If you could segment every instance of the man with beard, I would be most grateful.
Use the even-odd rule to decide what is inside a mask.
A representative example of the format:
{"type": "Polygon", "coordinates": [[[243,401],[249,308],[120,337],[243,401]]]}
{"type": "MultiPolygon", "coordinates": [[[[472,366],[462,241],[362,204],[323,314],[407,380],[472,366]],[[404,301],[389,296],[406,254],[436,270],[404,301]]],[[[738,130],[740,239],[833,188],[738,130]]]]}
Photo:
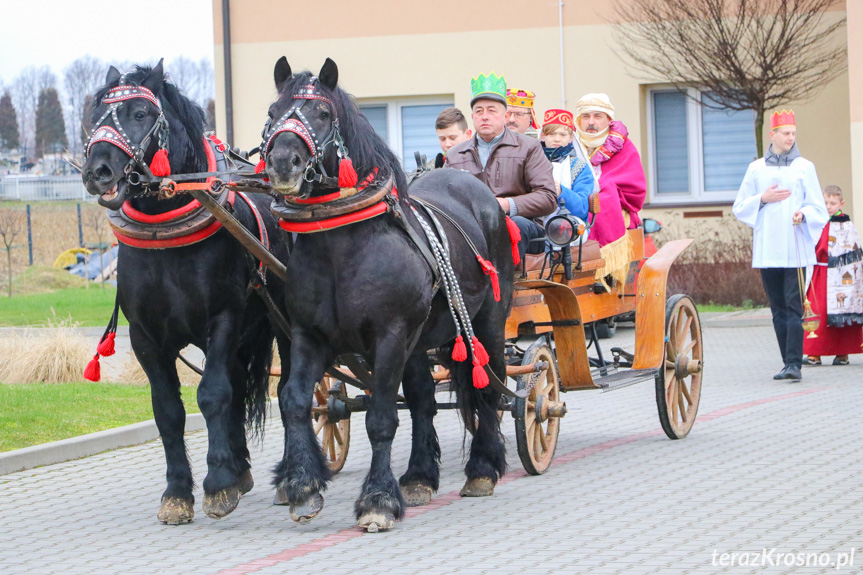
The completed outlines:
{"type": "Polygon", "coordinates": [[[605,93],[590,93],[582,97],[576,105],[576,129],[579,140],[587,151],[590,163],[599,184],[600,212],[596,214],[590,237],[600,242],[602,255],[606,266],[597,272],[597,278],[607,288],[607,275],[619,281],[625,281],[632,255],[632,244],[626,230],[637,228],[640,223],[638,212],[643,206],[646,196],[646,180],[639,153],[628,136],[628,131],[622,122],[614,120],[614,108],[605,93]]]}

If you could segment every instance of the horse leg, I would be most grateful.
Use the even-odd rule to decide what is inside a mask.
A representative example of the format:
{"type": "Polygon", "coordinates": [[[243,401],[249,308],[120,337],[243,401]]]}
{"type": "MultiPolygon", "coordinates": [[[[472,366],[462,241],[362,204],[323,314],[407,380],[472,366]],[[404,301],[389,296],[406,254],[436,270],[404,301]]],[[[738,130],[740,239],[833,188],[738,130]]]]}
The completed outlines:
{"type": "Polygon", "coordinates": [[[198,404],[207,423],[208,433],[207,474],[203,483],[204,493],[203,510],[210,518],[219,519],[228,515],[236,508],[240,498],[239,478],[243,470],[232,452],[232,424],[235,394],[231,379],[238,377],[237,354],[239,326],[228,313],[223,312],[210,327],[206,353],[207,360],[197,396],[198,404]]]}
{"type": "Polygon", "coordinates": [[[435,383],[431,373],[427,353],[423,350],[411,354],[405,366],[402,386],[406,402],[410,410],[412,421],[412,446],[408,469],[399,480],[401,491],[407,506],[419,506],[428,504],[439,487],[440,461],[440,447],[434,426],[433,419],[437,412],[434,394],[435,390],[435,383]]]}
{"type": "Polygon", "coordinates": [[[358,525],[368,532],[386,531],[394,526],[394,521],[403,518],[405,505],[401,491],[391,469],[391,446],[398,424],[398,416],[396,404],[398,387],[403,375],[407,354],[404,344],[408,339],[402,331],[394,329],[377,342],[373,368],[373,389],[366,415],[366,427],[372,450],[372,459],[370,469],[362,487],[360,496],[354,504],[358,525]]]}
{"type": "MultiPolygon", "coordinates": [[[[465,468],[467,481],[459,494],[463,497],[489,496],[493,494],[494,486],[506,471],[505,449],[498,413],[500,394],[487,389],[479,390],[469,384],[469,400],[476,418],[476,425],[471,444],[469,458],[465,468]]],[[[473,325],[476,336],[486,349],[490,357],[489,366],[501,380],[505,382],[505,372],[504,351],[505,341],[503,325],[505,318],[500,322],[489,321],[487,316],[499,312],[495,309],[488,314],[482,314],[475,317],[473,325]]]]}
{"type": "MultiPolygon", "coordinates": [[[[276,338],[281,365],[281,369],[279,379],[277,386],[277,398],[280,398],[287,383],[290,371],[290,339],[277,330],[276,338]]],[[[283,427],[284,436],[283,461],[287,459],[287,421],[285,413],[281,406],[281,402],[279,402],[279,412],[283,427]]],[[[290,505],[284,490],[277,488],[274,496],[273,505],[290,505]]]]}
{"type": "Polygon", "coordinates": [[[323,507],[324,500],[321,494],[325,490],[331,474],[314,432],[311,417],[312,399],[315,383],[321,379],[332,358],[321,343],[296,326],[292,332],[290,376],[279,394],[279,402],[285,424],[285,442],[284,457],[275,470],[274,484],[277,488],[276,500],[280,503],[285,502],[290,505],[292,520],[305,524],[315,517],[323,507]]]}
{"type": "Polygon", "coordinates": [[[167,466],[166,476],[167,486],[161,498],[161,502],[157,517],[160,522],[171,525],[176,525],[192,521],[194,514],[193,478],[185,447],[184,437],[185,411],[180,394],[180,385],[175,363],[176,353],[170,353],[160,349],[149,339],[143,333],[136,323],[130,326],[130,338],[134,352],[150,383],[151,389],[151,398],[155,421],[161,437],[167,466]]]}
{"type": "Polygon", "coordinates": [[[247,391],[245,386],[248,375],[246,368],[239,362],[232,362],[233,372],[231,380],[233,386],[230,410],[228,417],[228,436],[234,464],[241,471],[236,482],[241,496],[249,492],[254,486],[254,481],[251,473],[250,456],[247,443],[246,432],[246,401],[247,391]]]}

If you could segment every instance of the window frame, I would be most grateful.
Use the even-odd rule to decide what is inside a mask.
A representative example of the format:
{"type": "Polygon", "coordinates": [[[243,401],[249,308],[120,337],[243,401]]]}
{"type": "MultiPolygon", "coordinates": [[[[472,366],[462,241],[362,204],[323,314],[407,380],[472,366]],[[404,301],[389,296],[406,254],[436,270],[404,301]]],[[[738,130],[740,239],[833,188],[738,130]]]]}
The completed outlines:
{"type": "Polygon", "coordinates": [[[648,146],[649,160],[648,164],[649,206],[678,205],[700,205],[731,204],[735,199],[739,189],[706,192],[704,181],[704,168],[702,106],[699,102],[702,96],[702,90],[690,86],[684,91],[686,96],[687,146],[688,151],[689,191],[685,193],[659,193],[657,186],[658,171],[657,166],[655,120],[655,94],[660,93],[673,93],[681,92],[671,86],[647,86],[647,99],[646,122],[648,133],[648,146]]]}
{"type": "Polygon", "coordinates": [[[430,95],[426,96],[405,96],[393,98],[378,97],[374,98],[356,98],[358,108],[369,106],[387,106],[387,144],[400,160],[404,167],[405,159],[402,155],[403,145],[402,108],[406,107],[430,105],[443,105],[449,107],[454,106],[454,95],[430,95]]]}

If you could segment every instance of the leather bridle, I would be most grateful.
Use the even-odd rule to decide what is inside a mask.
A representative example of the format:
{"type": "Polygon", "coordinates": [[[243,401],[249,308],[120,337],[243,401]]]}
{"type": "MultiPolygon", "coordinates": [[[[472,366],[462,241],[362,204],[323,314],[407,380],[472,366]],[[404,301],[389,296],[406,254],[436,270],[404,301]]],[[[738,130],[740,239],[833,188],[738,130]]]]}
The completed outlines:
{"type": "Polygon", "coordinates": [[[131,158],[123,170],[129,185],[138,185],[143,180],[156,180],[143,158],[154,134],[158,137],[159,148],[167,150],[168,144],[169,126],[160,102],[152,91],[143,86],[125,85],[125,74],[120,78],[119,85],[113,88],[102,98],[101,103],[110,105],[95,125],[89,136],[86,146],[86,156],[89,157],[92,146],[99,142],[107,142],[119,148],[131,158]],[[146,99],[158,107],[159,114],[153,125],[137,145],[133,143],[121,125],[117,111],[124,102],[133,99],[146,99]],[[109,116],[113,122],[113,127],[105,123],[109,116]]]}
{"type": "Polygon", "coordinates": [[[262,142],[260,148],[260,158],[265,161],[276,137],[283,132],[291,132],[300,137],[310,151],[310,156],[303,171],[303,180],[311,184],[318,184],[323,188],[338,188],[338,178],[328,174],[323,162],[325,153],[329,147],[334,146],[339,160],[348,157],[348,150],[344,143],[339,127],[339,121],[332,101],[317,91],[317,78],[312,78],[293,98],[301,101],[294,104],[275,124],[270,117],[265,124],[262,133],[262,142]],[[316,133],[301,110],[306,100],[319,100],[328,104],[334,117],[331,130],[321,143],[316,133]]]}

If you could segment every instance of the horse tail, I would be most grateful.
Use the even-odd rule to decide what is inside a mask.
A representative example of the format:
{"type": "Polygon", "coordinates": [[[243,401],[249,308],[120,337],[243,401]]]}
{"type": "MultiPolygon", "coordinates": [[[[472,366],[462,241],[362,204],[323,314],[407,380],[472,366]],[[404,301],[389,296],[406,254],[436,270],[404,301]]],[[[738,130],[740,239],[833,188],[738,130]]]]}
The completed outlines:
{"type": "Polygon", "coordinates": [[[255,436],[262,438],[267,411],[267,404],[269,397],[269,378],[273,355],[273,344],[275,337],[272,325],[266,317],[255,323],[246,340],[240,350],[240,361],[246,371],[245,393],[246,423],[247,428],[254,431],[255,436]]]}

